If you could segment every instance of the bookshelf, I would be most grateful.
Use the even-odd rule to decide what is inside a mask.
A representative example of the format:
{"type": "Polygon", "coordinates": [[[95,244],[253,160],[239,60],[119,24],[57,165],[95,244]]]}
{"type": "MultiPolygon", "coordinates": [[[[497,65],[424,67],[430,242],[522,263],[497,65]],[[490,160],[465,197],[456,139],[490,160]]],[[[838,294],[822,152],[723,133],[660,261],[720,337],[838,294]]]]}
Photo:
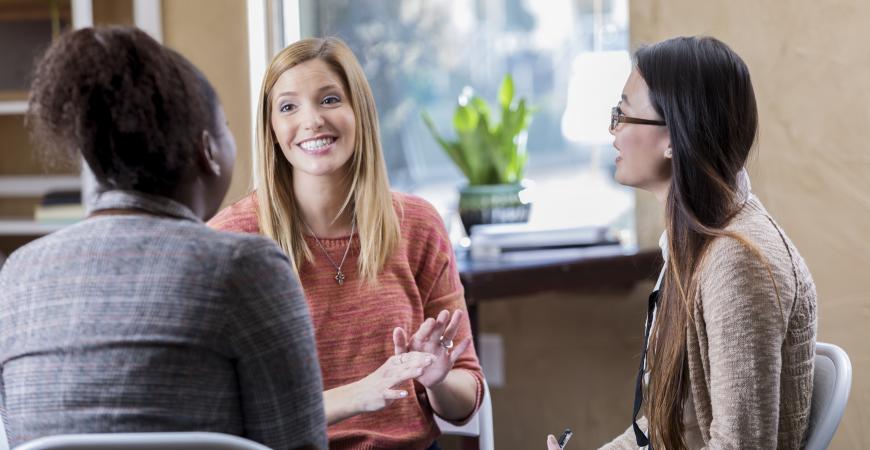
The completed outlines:
{"type": "Polygon", "coordinates": [[[37,158],[24,123],[27,105],[30,70],[36,58],[50,43],[53,37],[66,30],[94,25],[137,25],[160,41],[162,36],[161,0],[0,0],[0,52],[3,56],[3,63],[0,67],[0,256],[7,255],[19,247],[34,239],[62,228],[63,224],[39,222],[35,220],[35,208],[48,192],[82,190],[85,200],[94,187],[93,177],[82,173],[78,167],[50,168],[37,158]]]}
{"type": "Polygon", "coordinates": [[[26,113],[27,107],[27,102],[23,100],[12,100],[8,101],[0,101],[0,115],[22,115],[26,113]]]}
{"type": "Polygon", "coordinates": [[[77,175],[49,175],[27,176],[12,176],[0,176],[0,195],[5,198],[11,198],[15,197],[24,198],[40,197],[51,191],[66,191],[80,189],[81,185],[81,178],[77,175]]]}
{"type": "Polygon", "coordinates": [[[0,237],[7,236],[20,237],[35,236],[40,236],[60,230],[68,224],[48,223],[38,222],[34,220],[16,219],[5,219],[0,222],[0,237]]]}
{"type": "Polygon", "coordinates": [[[29,138],[24,119],[27,109],[28,86],[33,63],[39,55],[61,31],[68,29],[72,26],[72,0],[9,0],[0,3],[0,53],[4,54],[4,63],[0,70],[0,253],[7,254],[28,241],[62,228],[63,224],[43,223],[35,220],[35,210],[41,199],[46,193],[59,190],[67,191],[81,189],[81,177],[76,168],[46,169],[37,157],[29,138]]]}

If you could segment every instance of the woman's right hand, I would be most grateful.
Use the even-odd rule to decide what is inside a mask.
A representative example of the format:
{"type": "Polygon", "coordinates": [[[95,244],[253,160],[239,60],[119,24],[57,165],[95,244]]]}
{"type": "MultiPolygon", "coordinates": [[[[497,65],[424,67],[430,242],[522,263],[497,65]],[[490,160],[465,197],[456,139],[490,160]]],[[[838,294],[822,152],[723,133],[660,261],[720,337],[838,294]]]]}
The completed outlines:
{"type": "Polygon", "coordinates": [[[370,412],[382,409],[395,400],[406,397],[411,393],[401,389],[393,389],[396,385],[415,378],[421,375],[426,367],[434,361],[434,356],[428,353],[420,352],[409,352],[392,356],[376,370],[364,378],[354,383],[355,402],[361,412],[370,412]]]}
{"type": "Polygon", "coordinates": [[[434,360],[434,356],[428,353],[414,351],[391,356],[387,361],[367,376],[355,382],[324,392],[324,404],[326,411],[327,421],[330,425],[361,413],[377,411],[385,407],[396,400],[407,397],[414,393],[401,389],[394,389],[397,385],[420,376],[424,371],[434,360]]]}

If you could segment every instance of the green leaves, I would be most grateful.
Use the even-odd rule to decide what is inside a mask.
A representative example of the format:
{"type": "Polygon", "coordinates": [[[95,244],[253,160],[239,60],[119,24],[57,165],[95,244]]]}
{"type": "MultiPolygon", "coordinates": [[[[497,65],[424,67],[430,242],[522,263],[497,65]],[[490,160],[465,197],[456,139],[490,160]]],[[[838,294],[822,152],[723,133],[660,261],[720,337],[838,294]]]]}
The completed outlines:
{"type": "Polygon", "coordinates": [[[514,86],[512,78],[510,74],[507,74],[504,78],[501,84],[498,92],[498,96],[499,104],[504,108],[509,108],[513,98],[514,94],[514,86]]]}
{"type": "Polygon", "coordinates": [[[453,124],[457,139],[450,141],[441,136],[430,116],[424,110],[422,117],[431,134],[468,179],[470,185],[503,184],[521,182],[527,159],[525,148],[525,132],[530,124],[533,110],[526,105],[525,99],[520,99],[514,107],[514,83],[509,74],[504,77],[498,91],[498,101],[500,108],[500,121],[496,122],[486,101],[475,95],[463,105],[459,105],[454,113],[453,124]]]}

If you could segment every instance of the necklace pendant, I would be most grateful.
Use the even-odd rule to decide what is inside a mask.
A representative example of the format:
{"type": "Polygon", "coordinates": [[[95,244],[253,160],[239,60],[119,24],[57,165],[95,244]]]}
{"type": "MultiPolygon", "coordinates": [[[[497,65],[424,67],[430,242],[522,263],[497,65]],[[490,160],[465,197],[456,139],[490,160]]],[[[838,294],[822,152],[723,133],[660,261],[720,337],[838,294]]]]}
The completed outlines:
{"type": "Polygon", "coordinates": [[[339,286],[342,286],[344,282],[345,278],[345,276],[341,270],[339,269],[336,274],[334,278],[337,282],[339,286]]]}

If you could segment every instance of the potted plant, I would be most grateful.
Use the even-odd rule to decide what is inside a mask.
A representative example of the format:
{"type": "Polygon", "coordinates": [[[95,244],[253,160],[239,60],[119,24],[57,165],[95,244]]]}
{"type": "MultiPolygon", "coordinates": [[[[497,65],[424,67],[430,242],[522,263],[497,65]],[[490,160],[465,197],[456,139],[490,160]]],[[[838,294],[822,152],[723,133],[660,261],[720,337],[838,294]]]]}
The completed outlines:
{"type": "Polygon", "coordinates": [[[456,135],[456,140],[448,140],[439,133],[432,119],[425,111],[421,116],[435,139],[467,178],[468,183],[460,189],[459,212],[466,231],[470,236],[471,226],[479,224],[527,222],[531,206],[520,194],[523,190],[523,175],[527,160],[526,145],[526,134],[533,112],[523,97],[514,103],[514,86],[512,78],[508,73],[503,79],[498,91],[498,102],[501,110],[499,120],[494,119],[486,101],[471,92],[470,88],[464,89],[453,117],[453,124],[456,135]]]}

